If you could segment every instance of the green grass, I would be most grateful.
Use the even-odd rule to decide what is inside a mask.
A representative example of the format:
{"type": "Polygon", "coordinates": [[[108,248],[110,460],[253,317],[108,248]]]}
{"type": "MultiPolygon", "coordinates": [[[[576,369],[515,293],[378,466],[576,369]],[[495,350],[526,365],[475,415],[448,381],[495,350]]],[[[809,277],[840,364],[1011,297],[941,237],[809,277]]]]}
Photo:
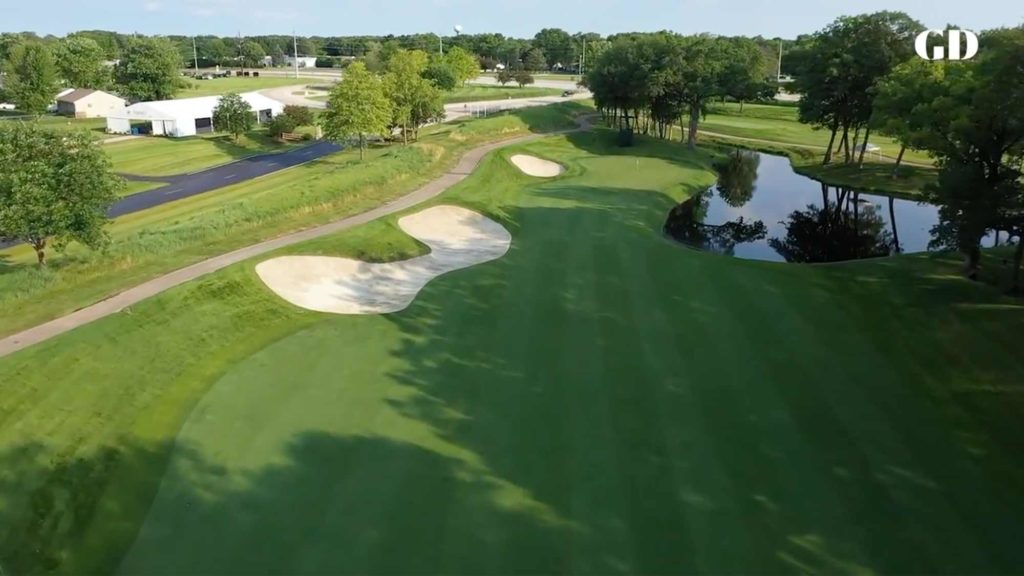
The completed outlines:
{"type": "Polygon", "coordinates": [[[161,182],[129,181],[128,181],[125,188],[121,190],[120,195],[122,197],[150,190],[165,185],[161,182]]]}
{"type": "Polygon", "coordinates": [[[179,91],[175,94],[175,98],[186,98],[215,95],[220,95],[230,92],[238,93],[255,91],[285,86],[292,86],[301,84],[306,80],[284,77],[271,77],[241,77],[219,78],[208,80],[195,80],[189,79],[190,87],[179,91]]]}
{"type": "MultiPolygon", "coordinates": [[[[589,109],[577,102],[527,109],[510,114],[425,128],[418,143],[407,147],[397,145],[372,149],[363,163],[356,152],[347,151],[264,177],[119,218],[109,228],[112,242],[105,251],[94,252],[73,244],[63,255],[50,250],[50,264],[42,270],[35,266],[33,252],[23,245],[0,251],[0,335],[7,335],[70,312],[159,275],[203,259],[279,235],[363,212],[414,190],[452,166],[462,152],[477,145],[534,131],[540,132],[575,126],[573,115],[589,109]]],[[[145,154],[140,161],[150,163],[163,156],[178,159],[167,171],[177,171],[184,153],[167,147],[157,154],[145,154]]],[[[188,141],[148,139],[128,144],[153,142],[158,146],[189,146],[188,141]]]]}
{"type": "MultiPolygon", "coordinates": [[[[437,278],[406,311],[388,315],[338,316],[306,312],[286,304],[263,287],[248,261],[0,361],[0,560],[9,573],[168,573],[558,573],[1012,573],[1024,562],[1018,534],[1024,507],[1021,385],[1024,361],[1013,345],[1024,324],[1024,307],[951,273],[954,264],[937,255],[823,266],[798,266],[735,260],[683,249],[661,238],[660,227],[673,203],[713,181],[708,155],[646,140],[628,151],[612,147],[608,135],[550,139],[490,156],[478,172],[437,201],[481,209],[513,231],[513,249],[500,260],[437,278]],[[519,150],[554,159],[570,168],[564,178],[545,182],[520,175],[506,159],[519,150]]],[[[422,251],[390,218],[285,251],[389,260],[422,251]]]]}
{"type": "Polygon", "coordinates": [[[262,131],[241,136],[237,142],[229,135],[214,135],[179,138],[151,137],[130,140],[106,145],[104,149],[111,159],[116,172],[147,176],[166,176],[190,173],[253,155],[284,150],[290,146],[267,137],[262,131]]]}
{"type": "Polygon", "coordinates": [[[559,96],[564,90],[548,88],[528,87],[520,88],[514,85],[504,86],[476,85],[469,85],[458,87],[453,91],[444,93],[444,103],[455,103],[496,100],[502,100],[510,98],[528,98],[548,96],[559,96]]]}
{"type": "Polygon", "coordinates": [[[104,139],[119,136],[118,134],[106,134],[106,118],[75,119],[56,115],[44,115],[36,118],[32,118],[19,115],[12,115],[5,118],[0,117],[0,122],[25,121],[36,122],[44,127],[57,130],[65,130],[88,131],[98,139],[104,139]]]}

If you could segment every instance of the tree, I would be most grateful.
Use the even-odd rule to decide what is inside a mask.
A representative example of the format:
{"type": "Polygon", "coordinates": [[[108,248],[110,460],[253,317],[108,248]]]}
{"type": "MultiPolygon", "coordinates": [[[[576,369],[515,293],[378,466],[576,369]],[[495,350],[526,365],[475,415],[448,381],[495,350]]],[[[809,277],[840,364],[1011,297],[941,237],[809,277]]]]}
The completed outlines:
{"type": "Polygon", "coordinates": [[[525,69],[529,71],[542,71],[547,69],[547,60],[542,49],[534,48],[526,52],[522,62],[525,69]]]}
{"type": "Polygon", "coordinates": [[[498,61],[497,59],[487,56],[480,56],[478,59],[479,64],[479,68],[488,71],[493,70],[497,67],[498,61]]]}
{"type": "Polygon", "coordinates": [[[528,71],[524,70],[520,70],[515,72],[514,77],[516,83],[518,84],[519,88],[523,88],[524,86],[529,85],[534,83],[534,78],[528,71]]]}
{"type": "Polygon", "coordinates": [[[760,99],[768,88],[765,57],[754,41],[744,38],[737,38],[728,40],[728,56],[721,80],[724,94],[740,102],[740,111],[742,112],[744,102],[760,99]]]}
{"type": "Polygon", "coordinates": [[[252,107],[238,93],[227,93],[221,97],[213,112],[213,125],[218,130],[231,133],[236,142],[240,135],[252,129],[256,120],[252,107]]]}
{"type": "Polygon", "coordinates": [[[250,40],[245,40],[240,47],[240,56],[243,67],[258,67],[263,65],[266,52],[262,46],[257,42],[250,40]]]}
{"type": "Polygon", "coordinates": [[[171,99],[183,84],[180,74],[181,59],[174,45],[168,40],[156,37],[150,38],[129,38],[123,55],[114,71],[115,81],[123,95],[132,100],[139,101],[171,99]]]}
{"type": "MultiPolygon", "coordinates": [[[[859,131],[865,129],[864,143],[869,139],[876,83],[891,72],[893,68],[913,57],[914,38],[925,27],[902,12],[884,12],[839,18],[800,46],[793,56],[799,64],[795,89],[803,95],[799,105],[799,118],[801,122],[827,128],[831,131],[830,142],[823,163],[829,163],[832,158],[832,145],[836,140],[838,130],[842,129],[837,150],[843,149],[846,163],[853,162],[859,131]],[[852,146],[848,138],[852,130],[854,136],[852,146]]],[[[864,144],[859,157],[863,158],[864,144]]]]}
{"type": "Polygon", "coordinates": [[[430,62],[422,75],[431,82],[439,89],[445,91],[451,91],[455,89],[459,82],[457,74],[448,63],[444,59],[435,55],[431,57],[430,62]]]}
{"type": "Polygon", "coordinates": [[[876,86],[874,106],[873,123],[880,133],[895,139],[902,144],[891,174],[893,178],[897,176],[906,148],[919,149],[929,146],[927,140],[931,132],[928,128],[929,120],[928,114],[922,114],[928,109],[918,105],[930,102],[940,94],[945,68],[941,62],[932,62],[921,59],[911,59],[895,68],[890,74],[879,80],[876,86]]]}
{"type": "Polygon", "coordinates": [[[7,76],[4,89],[18,109],[28,113],[41,114],[50,106],[57,92],[57,72],[53,57],[48,47],[38,42],[25,42],[12,47],[9,61],[6,67],[7,76]]]}
{"type": "Polygon", "coordinates": [[[109,67],[104,63],[105,58],[102,49],[97,42],[87,37],[68,36],[59,42],[56,54],[56,63],[61,76],[66,85],[77,88],[94,89],[103,89],[109,86],[111,80],[109,67]]]}
{"type": "Polygon", "coordinates": [[[392,116],[391,125],[402,130],[404,142],[408,143],[408,136],[411,131],[415,140],[418,136],[418,128],[427,123],[444,117],[443,103],[440,90],[423,76],[428,67],[428,55],[420,50],[411,51],[401,50],[392,57],[388,64],[388,71],[384,79],[385,88],[392,104],[392,116]]]}
{"type": "MultiPolygon", "coordinates": [[[[572,36],[566,31],[556,28],[545,28],[536,34],[532,43],[535,48],[541,50],[545,60],[545,66],[549,69],[559,65],[564,66],[569,66],[575,63],[576,51],[572,36]]],[[[533,68],[526,66],[532,70],[539,70],[544,67],[533,68]]]]}
{"type": "Polygon", "coordinates": [[[108,240],[103,228],[107,221],[106,212],[124,185],[124,181],[113,173],[109,158],[87,132],[45,130],[34,123],[13,122],[0,125],[0,238],[12,239],[27,243],[35,250],[39,266],[46,264],[46,249],[51,242],[59,251],[73,240],[92,248],[99,248],[108,240]]]}
{"type": "Polygon", "coordinates": [[[343,141],[353,137],[359,137],[360,159],[364,157],[367,135],[380,135],[385,134],[393,113],[393,106],[385,94],[383,84],[380,78],[368,71],[363,63],[357,62],[349,66],[343,79],[335,85],[330,94],[327,107],[320,119],[325,137],[337,141],[343,141]]]}
{"type": "MultiPolygon", "coordinates": [[[[945,63],[941,80],[930,85],[928,92],[933,98],[916,106],[913,113],[925,119],[917,136],[922,144],[936,159],[940,169],[938,181],[925,189],[925,198],[940,205],[940,223],[933,232],[933,246],[958,249],[964,256],[964,274],[972,279],[979,275],[981,258],[980,241],[989,229],[1021,230],[1024,219],[1024,185],[1021,180],[1024,169],[1024,109],[1015,103],[1024,101],[1024,76],[1020,72],[1020,64],[1024,59],[1024,27],[988,31],[979,37],[979,55],[971,60],[945,63]]],[[[1019,270],[1021,253],[1015,254],[1014,269],[1019,270]]]]}
{"type": "Polygon", "coordinates": [[[515,80],[515,75],[513,71],[507,68],[497,71],[496,78],[497,82],[503,86],[515,80]]]}
{"type": "Polygon", "coordinates": [[[281,114],[273,118],[267,126],[269,135],[275,138],[279,138],[286,133],[291,133],[299,126],[295,119],[285,114],[281,114]]]}
{"type": "Polygon", "coordinates": [[[478,61],[474,55],[459,47],[455,47],[448,50],[444,57],[445,62],[455,75],[457,83],[464,85],[467,81],[476,78],[479,74],[480,70],[478,61]]]}
{"type": "Polygon", "coordinates": [[[295,105],[286,105],[283,110],[282,115],[289,118],[294,121],[296,126],[311,126],[315,123],[315,119],[313,113],[308,107],[295,105]]]}

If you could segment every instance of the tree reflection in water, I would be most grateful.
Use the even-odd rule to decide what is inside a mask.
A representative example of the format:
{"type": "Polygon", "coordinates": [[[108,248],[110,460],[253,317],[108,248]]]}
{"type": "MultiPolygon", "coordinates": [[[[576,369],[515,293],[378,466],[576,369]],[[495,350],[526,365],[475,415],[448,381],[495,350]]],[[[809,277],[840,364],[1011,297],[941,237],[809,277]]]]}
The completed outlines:
{"type": "Polygon", "coordinates": [[[734,208],[741,207],[752,199],[760,164],[760,157],[758,153],[736,149],[728,155],[724,161],[715,165],[718,172],[717,190],[719,195],[725,203],[734,208]]]}
{"type": "Polygon", "coordinates": [[[665,226],[666,233],[680,242],[699,249],[726,255],[732,255],[737,244],[763,239],[767,233],[766,227],[762,221],[747,221],[743,218],[715,225],[703,223],[707,213],[708,203],[712,193],[708,190],[679,204],[670,213],[665,226]]]}
{"type": "Polygon", "coordinates": [[[887,230],[885,221],[877,211],[876,205],[861,201],[858,192],[835,188],[835,199],[830,201],[827,187],[822,185],[823,207],[808,205],[806,210],[796,210],[783,223],[787,230],[785,237],[768,239],[768,244],[788,262],[832,262],[891,255],[897,249],[891,233],[887,230]]]}

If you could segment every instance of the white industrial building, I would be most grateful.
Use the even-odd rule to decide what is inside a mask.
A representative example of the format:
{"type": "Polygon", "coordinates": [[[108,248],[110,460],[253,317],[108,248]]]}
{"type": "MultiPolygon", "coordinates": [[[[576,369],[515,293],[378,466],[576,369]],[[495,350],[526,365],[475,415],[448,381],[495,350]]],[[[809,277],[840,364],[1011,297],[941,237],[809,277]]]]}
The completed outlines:
{"type": "Polygon", "coordinates": [[[289,56],[285,55],[285,61],[288,66],[296,66],[300,68],[315,68],[316,66],[317,56],[289,56]]]}
{"type": "MultiPolygon", "coordinates": [[[[214,131],[213,112],[222,96],[212,96],[136,103],[116,112],[110,113],[107,118],[107,132],[121,134],[149,134],[176,137],[190,136],[214,131]]],[[[259,124],[267,122],[283,111],[284,104],[255,92],[239,94],[252,108],[259,124]]]]}

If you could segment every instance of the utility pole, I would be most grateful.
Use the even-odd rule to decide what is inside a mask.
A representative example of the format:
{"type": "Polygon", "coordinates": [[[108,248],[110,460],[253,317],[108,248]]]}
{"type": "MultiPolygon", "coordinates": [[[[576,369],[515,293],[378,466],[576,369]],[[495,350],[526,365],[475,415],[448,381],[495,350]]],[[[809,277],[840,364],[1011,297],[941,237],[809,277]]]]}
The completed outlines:
{"type": "Polygon", "coordinates": [[[440,33],[439,36],[439,55],[443,57],[443,37],[440,33]]]}
{"type": "Polygon", "coordinates": [[[298,69],[299,68],[298,64],[297,41],[297,37],[293,28],[293,58],[295,77],[297,79],[299,74],[298,69]]]}
{"type": "Polygon", "coordinates": [[[781,69],[782,57],[783,45],[783,41],[780,37],[779,53],[777,73],[777,82],[781,82],[781,69]]]}
{"type": "Polygon", "coordinates": [[[198,77],[199,72],[198,63],[196,44],[195,37],[192,38],[193,42],[194,62],[194,64],[195,72],[198,77]]]}

